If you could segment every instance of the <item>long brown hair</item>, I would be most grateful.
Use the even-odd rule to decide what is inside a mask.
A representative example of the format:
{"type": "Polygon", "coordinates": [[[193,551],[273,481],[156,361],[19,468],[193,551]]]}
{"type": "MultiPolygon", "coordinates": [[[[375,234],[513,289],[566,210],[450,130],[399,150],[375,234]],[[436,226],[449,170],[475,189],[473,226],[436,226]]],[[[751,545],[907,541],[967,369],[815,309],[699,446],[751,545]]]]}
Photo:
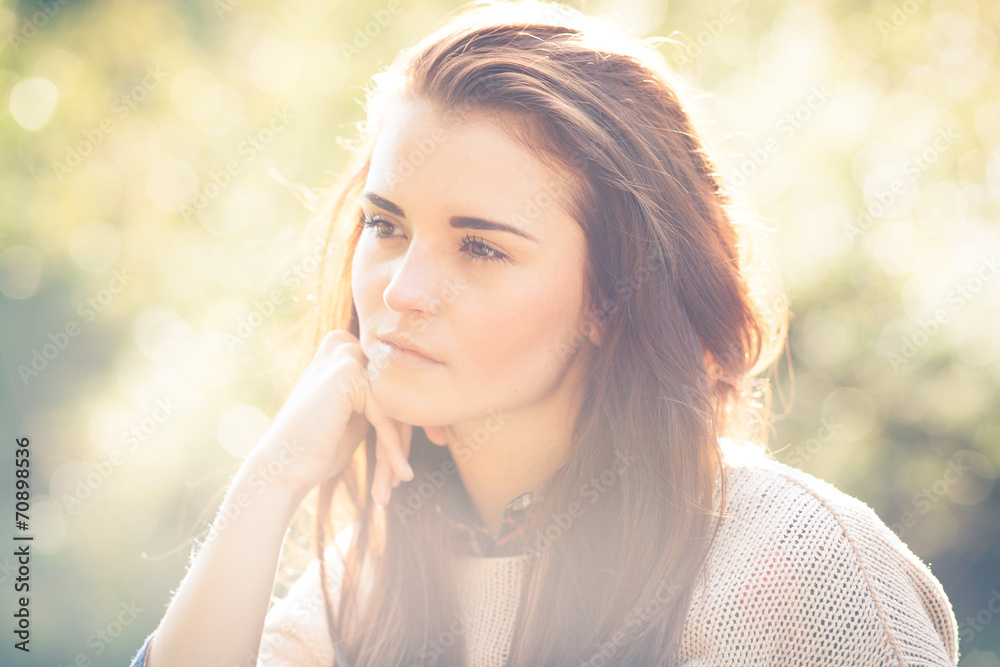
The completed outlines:
{"type": "MultiPolygon", "coordinates": [[[[385,71],[375,76],[351,162],[324,205],[325,243],[337,253],[319,270],[313,346],[332,328],[360,334],[351,291],[351,261],[359,236],[360,199],[383,111],[392,99],[424,100],[455,120],[486,113],[533,154],[568,176],[564,193],[587,238],[586,292],[602,336],[587,369],[584,403],[572,431],[572,456],[547,483],[533,515],[529,543],[537,545],[525,579],[508,664],[673,664],[695,581],[725,509],[726,486],[720,437],[743,435],[763,445],[769,398],[767,382],[752,379],[777,359],[788,323],[783,299],[754,300],[744,243],[728,196],[677,94],[683,88],[650,43],[624,36],[607,23],[556,4],[480,0],[467,5],[438,30],[398,56],[385,71]],[[598,499],[552,540],[552,518],[581,500],[581,487],[613,469],[618,474],[598,499]],[[616,458],[639,464],[616,467],[616,458]]],[[[375,450],[374,428],[343,473],[321,484],[318,491],[314,544],[326,582],[324,553],[339,516],[351,528],[337,608],[323,589],[330,636],[349,663],[360,666],[427,664],[460,665],[464,632],[454,632],[456,603],[442,521],[429,504],[400,513],[409,489],[441,469],[451,455],[414,426],[410,461],[416,477],[396,488],[384,511],[371,498],[375,450]]]]}

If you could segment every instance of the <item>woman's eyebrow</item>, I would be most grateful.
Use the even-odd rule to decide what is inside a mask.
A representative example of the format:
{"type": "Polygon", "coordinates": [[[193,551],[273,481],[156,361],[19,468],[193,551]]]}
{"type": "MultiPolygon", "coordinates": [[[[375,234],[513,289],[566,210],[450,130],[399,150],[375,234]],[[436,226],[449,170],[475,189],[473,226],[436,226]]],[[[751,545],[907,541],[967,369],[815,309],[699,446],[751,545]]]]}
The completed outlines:
{"type": "MultiPolygon", "coordinates": [[[[479,218],[464,216],[452,216],[449,220],[451,227],[458,229],[473,229],[491,231],[498,231],[511,233],[532,241],[538,243],[538,239],[526,232],[513,226],[507,224],[479,218]]],[[[405,218],[404,210],[394,203],[372,192],[364,192],[363,198],[395,215],[405,218]]]]}

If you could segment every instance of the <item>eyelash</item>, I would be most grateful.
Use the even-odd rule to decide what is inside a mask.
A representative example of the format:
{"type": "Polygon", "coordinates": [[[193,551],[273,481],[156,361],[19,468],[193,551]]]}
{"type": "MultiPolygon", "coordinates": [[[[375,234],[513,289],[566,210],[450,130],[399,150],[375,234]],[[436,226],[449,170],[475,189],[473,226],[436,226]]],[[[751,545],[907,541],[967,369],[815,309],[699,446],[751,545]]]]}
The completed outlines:
{"type": "MultiPolygon", "coordinates": [[[[466,253],[470,260],[484,263],[501,262],[510,262],[509,258],[486,243],[479,237],[468,234],[462,240],[462,248],[472,244],[480,246],[491,252],[493,256],[484,256],[469,252],[466,253]]],[[[381,223],[392,225],[392,223],[377,215],[369,217],[363,214],[359,218],[359,226],[363,228],[374,227],[381,223]]],[[[376,239],[380,240],[387,240],[389,237],[381,235],[376,232],[376,239]]]]}

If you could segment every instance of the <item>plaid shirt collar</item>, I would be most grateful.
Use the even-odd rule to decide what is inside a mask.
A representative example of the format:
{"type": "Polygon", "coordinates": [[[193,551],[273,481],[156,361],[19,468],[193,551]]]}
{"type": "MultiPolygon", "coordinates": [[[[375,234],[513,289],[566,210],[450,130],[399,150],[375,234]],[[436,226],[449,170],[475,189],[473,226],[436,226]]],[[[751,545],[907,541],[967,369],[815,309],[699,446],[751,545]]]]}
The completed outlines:
{"type": "Polygon", "coordinates": [[[540,490],[529,491],[514,498],[505,507],[498,536],[494,538],[481,522],[461,479],[456,474],[439,491],[435,505],[437,511],[444,519],[447,526],[447,545],[453,552],[480,557],[502,557],[520,555],[527,551],[524,538],[533,503],[542,496],[540,490]]]}

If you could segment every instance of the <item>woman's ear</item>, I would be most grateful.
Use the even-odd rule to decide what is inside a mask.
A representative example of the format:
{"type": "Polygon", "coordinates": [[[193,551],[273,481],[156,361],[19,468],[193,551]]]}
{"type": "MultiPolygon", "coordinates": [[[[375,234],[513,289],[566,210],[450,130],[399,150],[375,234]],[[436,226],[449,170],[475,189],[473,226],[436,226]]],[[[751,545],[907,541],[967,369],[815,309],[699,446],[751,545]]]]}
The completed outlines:
{"type": "Polygon", "coordinates": [[[603,332],[602,332],[601,328],[596,325],[592,325],[588,336],[590,340],[595,346],[599,346],[600,344],[603,332]]]}
{"type": "Polygon", "coordinates": [[[603,327],[595,322],[591,322],[588,333],[588,338],[595,346],[599,346],[603,337],[603,327]]]}
{"type": "Polygon", "coordinates": [[[598,304],[591,303],[586,315],[585,323],[588,323],[587,336],[591,343],[596,346],[600,345],[603,338],[603,334],[604,324],[606,320],[605,316],[608,311],[607,305],[602,298],[598,304]]]}

